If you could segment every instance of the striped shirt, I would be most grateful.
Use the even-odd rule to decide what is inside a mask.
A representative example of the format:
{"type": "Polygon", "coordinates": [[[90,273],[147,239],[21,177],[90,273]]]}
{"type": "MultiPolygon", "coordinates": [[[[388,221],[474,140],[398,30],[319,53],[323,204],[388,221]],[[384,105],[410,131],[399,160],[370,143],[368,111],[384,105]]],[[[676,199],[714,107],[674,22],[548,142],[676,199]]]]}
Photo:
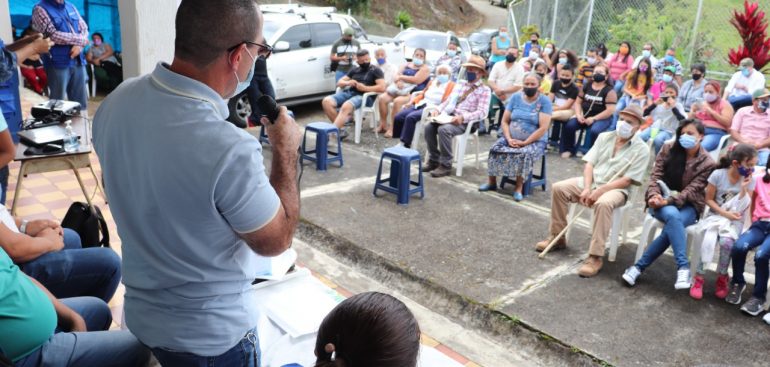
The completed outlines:
{"type": "Polygon", "coordinates": [[[55,26],[52,22],[46,10],[37,4],[33,10],[31,24],[34,29],[45,35],[49,36],[52,41],[57,45],[74,45],[84,47],[89,43],[88,37],[89,33],[87,25],[78,12],[80,33],[68,32],[64,32],[57,30],[55,26]]]}

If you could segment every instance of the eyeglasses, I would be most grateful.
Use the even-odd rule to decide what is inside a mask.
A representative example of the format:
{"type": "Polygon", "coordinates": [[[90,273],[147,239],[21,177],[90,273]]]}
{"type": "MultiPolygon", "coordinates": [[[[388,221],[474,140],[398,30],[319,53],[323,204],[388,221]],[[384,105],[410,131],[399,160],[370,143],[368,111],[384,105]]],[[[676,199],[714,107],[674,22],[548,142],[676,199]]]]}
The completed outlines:
{"type": "Polygon", "coordinates": [[[273,47],[271,46],[258,43],[250,41],[242,41],[242,42],[227,49],[227,52],[231,52],[241,45],[244,44],[257,46],[259,49],[257,52],[257,56],[262,56],[266,59],[269,58],[273,51],[273,47]]]}

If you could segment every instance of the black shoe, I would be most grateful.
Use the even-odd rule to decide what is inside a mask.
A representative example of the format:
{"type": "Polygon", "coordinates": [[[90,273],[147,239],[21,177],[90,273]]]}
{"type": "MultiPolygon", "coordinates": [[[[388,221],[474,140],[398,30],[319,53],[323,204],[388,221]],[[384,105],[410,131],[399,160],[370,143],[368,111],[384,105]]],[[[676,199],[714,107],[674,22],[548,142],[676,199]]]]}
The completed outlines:
{"type": "Polygon", "coordinates": [[[341,140],[345,140],[349,135],[349,134],[345,128],[344,128],[340,130],[339,136],[341,140]]]}
{"type": "Polygon", "coordinates": [[[750,315],[756,316],[764,310],[764,303],[766,302],[755,297],[752,297],[741,307],[741,311],[750,315]]]}
{"type": "Polygon", "coordinates": [[[438,168],[439,168],[440,164],[439,163],[435,161],[429,160],[425,167],[423,168],[423,172],[427,173],[433,171],[438,168]]]}
{"type": "Polygon", "coordinates": [[[441,177],[448,176],[450,175],[452,170],[452,166],[451,165],[447,166],[443,165],[440,165],[439,167],[431,172],[431,176],[436,178],[441,177]]]}

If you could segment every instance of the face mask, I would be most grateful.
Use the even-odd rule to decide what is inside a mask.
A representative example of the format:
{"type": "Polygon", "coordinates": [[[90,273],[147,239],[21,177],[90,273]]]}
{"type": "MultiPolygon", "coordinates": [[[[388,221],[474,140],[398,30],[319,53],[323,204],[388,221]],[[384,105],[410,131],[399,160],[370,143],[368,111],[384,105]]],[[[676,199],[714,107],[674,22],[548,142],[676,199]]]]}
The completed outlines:
{"type": "Polygon", "coordinates": [[[737,170],[738,170],[739,175],[744,176],[742,177],[747,177],[751,176],[753,170],[749,168],[743,167],[745,166],[740,165],[737,170]]]}
{"type": "Polygon", "coordinates": [[[553,48],[548,47],[546,49],[545,47],[545,52],[548,56],[549,55],[553,52],[553,48]]]}
{"type": "Polygon", "coordinates": [[[517,57],[511,54],[507,54],[506,57],[506,62],[511,63],[515,62],[516,58],[517,57]]]}
{"type": "Polygon", "coordinates": [[[536,73],[541,79],[545,78],[545,73],[541,73],[540,72],[536,73]]]}
{"type": "Polygon", "coordinates": [[[102,43],[102,41],[97,39],[98,40],[93,40],[93,44],[96,46],[100,46],[102,43]]]}
{"type": "Polygon", "coordinates": [[[770,100],[762,102],[761,101],[758,105],[758,109],[762,112],[764,113],[769,107],[770,109],[770,100]]]}
{"type": "Polygon", "coordinates": [[[662,80],[666,83],[671,83],[671,82],[673,79],[674,78],[670,75],[663,75],[662,80]]]}
{"type": "Polygon", "coordinates": [[[716,94],[706,93],[704,94],[704,98],[707,102],[712,103],[717,100],[718,96],[716,94]]]}
{"type": "Polygon", "coordinates": [[[453,57],[457,55],[457,50],[447,50],[447,55],[450,55],[448,56],[453,57]]]}
{"type": "Polygon", "coordinates": [[[624,46],[623,46],[619,48],[619,53],[622,55],[626,55],[629,51],[628,47],[624,46]]]}
{"type": "Polygon", "coordinates": [[[384,58],[377,58],[377,61],[379,65],[384,65],[386,63],[386,59],[384,58]]]}
{"type": "Polygon", "coordinates": [[[687,150],[691,149],[695,147],[697,143],[696,138],[690,135],[684,134],[679,137],[678,141],[680,145],[683,148],[687,150]]]}
{"type": "Polygon", "coordinates": [[[538,40],[531,40],[530,43],[534,45],[537,45],[538,44],[538,40]]]}
{"type": "Polygon", "coordinates": [[[670,55],[666,55],[665,60],[665,61],[669,63],[673,63],[674,61],[674,56],[670,55]]]}
{"type": "Polygon", "coordinates": [[[478,75],[474,72],[472,72],[468,71],[467,73],[466,71],[466,80],[469,82],[473,82],[476,80],[477,76],[478,75]]]}
{"type": "Polygon", "coordinates": [[[528,54],[529,59],[534,60],[538,58],[538,54],[534,51],[530,51],[529,56],[528,54]]]}
{"type": "Polygon", "coordinates": [[[594,74],[593,76],[593,80],[597,82],[603,82],[606,80],[606,76],[605,75],[600,73],[601,74],[594,74]]]}
{"type": "Polygon", "coordinates": [[[563,58],[559,58],[559,64],[564,65],[566,65],[568,61],[568,58],[564,57],[563,58]]]}
{"type": "Polygon", "coordinates": [[[413,61],[414,65],[419,66],[423,65],[424,61],[424,60],[417,58],[413,58],[413,61]]]}
{"type": "Polygon", "coordinates": [[[252,61],[251,66],[249,72],[244,80],[242,82],[238,76],[237,71],[234,71],[235,76],[237,81],[236,87],[233,93],[229,98],[231,98],[239,94],[248,88],[252,79],[254,74],[255,64],[256,61],[248,50],[247,48],[246,51],[252,61]]]}
{"type": "Polygon", "coordinates": [[[622,139],[626,140],[631,138],[633,136],[634,132],[634,127],[630,124],[624,120],[619,120],[617,124],[616,134],[622,139]]]}
{"type": "Polygon", "coordinates": [[[507,31],[505,32],[499,32],[499,36],[502,40],[503,39],[507,38],[507,31]]]}
{"type": "Polygon", "coordinates": [[[538,89],[539,88],[535,87],[530,88],[527,87],[523,88],[524,93],[526,96],[531,98],[537,94],[538,89]]]}
{"type": "Polygon", "coordinates": [[[692,74],[692,79],[695,81],[700,80],[702,76],[702,74],[692,74]]]}
{"type": "Polygon", "coordinates": [[[650,58],[651,54],[651,51],[649,50],[643,50],[642,52],[642,56],[645,58],[650,58]]]}
{"type": "Polygon", "coordinates": [[[370,67],[370,63],[368,62],[364,63],[360,63],[359,66],[362,70],[366,70],[370,67]]]}
{"type": "Polygon", "coordinates": [[[748,77],[750,75],[751,71],[750,69],[746,68],[745,68],[741,70],[741,72],[744,77],[748,77]]]}
{"type": "Polygon", "coordinates": [[[352,43],[352,38],[350,39],[343,38],[343,43],[348,44],[352,43]]]}
{"type": "Polygon", "coordinates": [[[639,71],[643,73],[644,73],[648,70],[648,66],[645,64],[643,64],[639,66],[639,71]]]}
{"type": "Polygon", "coordinates": [[[449,75],[443,74],[437,76],[437,79],[440,84],[444,84],[448,82],[449,80],[449,75]]]}
{"type": "Polygon", "coordinates": [[[562,78],[561,80],[560,78],[560,82],[564,85],[569,85],[572,81],[572,79],[566,79],[562,78]]]}
{"type": "Polygon", "coordinates": [[[593,65],[596,63],[596,58],[591,57],[587,58],[587,60],[588,64],[593,65]]]}

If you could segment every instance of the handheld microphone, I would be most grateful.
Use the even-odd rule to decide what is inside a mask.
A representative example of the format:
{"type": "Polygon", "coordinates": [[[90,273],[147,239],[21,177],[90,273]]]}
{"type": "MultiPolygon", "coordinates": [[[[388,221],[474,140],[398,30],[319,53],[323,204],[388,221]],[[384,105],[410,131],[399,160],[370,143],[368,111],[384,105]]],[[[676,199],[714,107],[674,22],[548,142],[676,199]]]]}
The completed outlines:
{"type": "Polygon", "coordinates": [[[262,116],[266,117],[270,122],[272,124],[274,124],[280,112],[280,108],[274,99],[270,95],[264,94],[258,98],[256,102],[257,106],[261,112],[262,116]]]}

